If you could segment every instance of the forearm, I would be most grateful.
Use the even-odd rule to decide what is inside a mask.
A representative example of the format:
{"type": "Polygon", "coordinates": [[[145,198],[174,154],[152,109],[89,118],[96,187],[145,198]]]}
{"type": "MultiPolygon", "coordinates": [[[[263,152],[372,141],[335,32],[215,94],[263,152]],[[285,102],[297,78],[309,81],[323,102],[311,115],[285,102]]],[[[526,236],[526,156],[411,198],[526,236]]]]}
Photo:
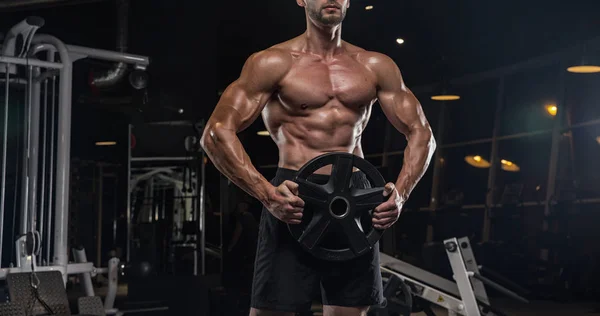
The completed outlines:
{"type": "Polygon", "coordinates": [[[240,188],[258,200],[266,206],[269,201],[269,190],[272,186],[256,169],[251,162],[249,157],[239,139],[235,130],[227,129],[223,127],[208,125],[206,129],[201,141],[203,147],[207,155],[220,172],[240,188]]]}
{"type": "Polygon", "coordinates": [[[405,150],[403,166],[396,182],[396,188],[403,202],[406,201],[426,171],[429,165],[436,148],[435,140],[429,127],[412,130],[408,138],[408,144],[405,150]]]}

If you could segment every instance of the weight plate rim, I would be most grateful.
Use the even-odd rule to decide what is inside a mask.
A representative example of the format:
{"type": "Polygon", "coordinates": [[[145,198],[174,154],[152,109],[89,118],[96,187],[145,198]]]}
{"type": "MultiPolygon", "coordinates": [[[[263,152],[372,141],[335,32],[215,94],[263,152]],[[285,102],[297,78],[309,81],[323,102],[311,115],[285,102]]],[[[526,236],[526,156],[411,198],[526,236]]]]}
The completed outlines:
{"type": "MultiPolygon", "coordinates": [[[[383,188],[386,182],[383,176],[376,167],[365,159],[354,154],[343,152],[333,152],[318,156],[310,160],[301,167],[293,179],[296,184],[299,179],[306,180],[313,175],[315,171],[325,166],[332,164],[331,159],[335,161],[336,157],[344,156],[352,159],[352,166],[358,168],[365,176],[369,182],[372,188],[383,188]]],[[[303,249],[319,259],[323,259],[327,261],[347,261],[359,257],[368,253],[376,245],[383,235],[385,230],[376,229],[371,224],[371,230],[365,235],[370,247],[362,253],[355,255],[351,248],[341,249],[333,249],[316,246],[311,250],[298,240],[303,232],[299,224],[287,224],[288,230],[293,238],[300,244],[303,249]]]]}

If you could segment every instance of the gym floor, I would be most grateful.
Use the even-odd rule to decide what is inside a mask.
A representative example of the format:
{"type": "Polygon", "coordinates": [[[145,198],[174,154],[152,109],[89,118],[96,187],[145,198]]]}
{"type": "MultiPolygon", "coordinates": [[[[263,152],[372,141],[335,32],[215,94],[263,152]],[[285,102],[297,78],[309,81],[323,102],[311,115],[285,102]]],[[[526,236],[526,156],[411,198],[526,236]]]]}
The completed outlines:
{"type": "MultiPolygon", "coordinates": [[[[600,316],[600,304],[591,302],[587,303],[557,303],[546,301],[533,301],[528,304],[516,303],[513,301],[501,298],[492,300],[492,304],[508,315],[513,316],[560,316],[600,316]]],[[[434,307],[433,310],[436,316],[448,316],[447,310],[440,308],[434,307]]],[[[426,316],[426,313],[414,313],[410,316],[426,316]]],[[[321,306],[313,305],[313,311],[317,310],[321,310],[321,306]]],[[[315,312],[314,315],[324,315],[320,312],[315,312]]]]}
{"type": "MultiPolygon", "coordinates": [[[[535,315],[554,316],[575,316],[584,315],[589,316],[600,315],[600,305],[592,303],[557,303],[545,301],[533,301],[528,304],[516,303],[508,299],[494,299],[492,304],[506,314],[512,316],[531,316],[535,315]]],[[[448,315],[447,311],[440,309],[433,309],[437,316],[444,316],[448,315]]],[[[425,313],[418,313],[412,315],[425,316],[425,313]]]]}
{"type": "MultiPolygon", "coordinates": [[[[512,316],[537,316],[541,315],[548,316],[600,316],[600,303],[596,302],[572,303],[561,303],[546,301],[533,301],[528,304],[524,304],[507,298],[493,298],[492,304],[506,314],[512,316]]],[[[437,316],[448,316],[447,311],[441,308],[435,307],[432,309],[437,316]]],[[[118,297],[125,297],[127,292],[127,285],[119,285],[118,297]]],[[[314,316],[323,315],[321,312],[322,308],[320,305],[315,303],[312,308],[314,312],[314,316]]],[[[106,288],[97,288],[97,295],[103,295],[106,288]]],[[[426,316],[425,313],[413,313],[412,316],[426,316]]]]}

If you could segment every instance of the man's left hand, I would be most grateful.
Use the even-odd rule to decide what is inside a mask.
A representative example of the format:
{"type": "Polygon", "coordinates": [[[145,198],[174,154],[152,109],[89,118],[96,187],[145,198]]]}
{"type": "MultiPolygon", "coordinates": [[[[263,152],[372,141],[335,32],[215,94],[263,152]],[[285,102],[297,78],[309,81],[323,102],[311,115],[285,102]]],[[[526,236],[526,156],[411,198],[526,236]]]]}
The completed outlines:
{"type": "Polygon", "coordinates": [[[400,197],[393,183],[387,183],[384,189],[384,196],[389,196],[388,200],[377,207],[373,210],[373,217],[372,222],[374,228],[383,230],[388,228],[392,226],[398,219],[403,206],[403,202],[400,197]]]}

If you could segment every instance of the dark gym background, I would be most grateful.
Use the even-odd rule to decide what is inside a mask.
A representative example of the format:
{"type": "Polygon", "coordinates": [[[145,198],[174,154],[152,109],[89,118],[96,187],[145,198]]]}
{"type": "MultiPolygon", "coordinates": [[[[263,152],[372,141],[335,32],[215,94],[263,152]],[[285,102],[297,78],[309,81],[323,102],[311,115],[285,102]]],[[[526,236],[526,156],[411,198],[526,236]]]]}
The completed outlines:
{"type": "MultiPolygon", "coordinates": [[[[600,74],[568,74],[566,67],[579,63],[584,56],[597,64],[600,50],[599,0],[541,1],[352,0],[343,30],[343,38],[353,44],[389,55],[398,63],[406,82],[421,102],[438,140],[438,151],[428,171],[412,195],[398,224],[382,240],[384,251],[450,279],[448,263],[439,243],[445,238],[468,236],[476,246],[477,260],[531,291],[536,302],[529,310],[560,303],[566,314],[574,315],[597,299],[599,292],[600,232],[596,227],[600,216],[600,104],[600,74]],[[475,168],[464,161],[466,156],[477,156],[489,161],[494,142],[499,158],[519,166],[519,172],[505,171],[499,166],[491,183],[489,168],[475,168]],[[442,103],[430,99],[447,80],[452,93],[462,96],[458,101],[442,103]],[[554,177],[549,184],[553,146],[559,146],[554,177]],[[554,203],[550,214],[544,214],[549,187],[554,203]],[[540,250],[550,249],[550,258],[540,258],[540,250]],[[578,126],[554,131],[557,119],[562,126],[578,126]],[[547,109],[552,106],[558,106],[557,116],[547,109]],[[500,85],[499,76],[507,73],[500,85]]],[[[127,52],[151,57],[149,88],[140,92],[131,88],[127,80],[105,92],[89,87],[90,74],[108,69],[112,64],[84,61],[74,69],[73,89],[71,243],[85,245],[91,262],[105,262],[112,251],[121,255],[125,246],[124,219],[127,206],[126,167],[129,124],[159,122],[200,121],[209,117],[221,91],[237,77],[248,55],[303,33],[305,25],[304,13],[293,0],[241,1],[179,1],[131,0],[127,52]],[[98,206],[104,213],[102,249],[96,252],[95,222],[98,206]],[[114,178],[104,184],[103,197],[97,195],[99,165],[114,178]],[[96,141],[116,141],[116,146],[95,146],[96,141]],[[112,223],[116,218],[118,225],[116,239],[112,234],[112,223]]],[[[9,0],[0,0],[0,31],[4,32],[27,16],[42,16],[47,23],[39,32],[54,35],[66,43],[115,50],[117,27],[114,1],[49,1],[33,6],[9,0]]],[[[207,242],[227,248],[235,223],[224,223],[218,218],[236,210],[240,201],[246,201],[257,222],[261,205],[225,183],[209,161],[207,165],[207,242]]],[[[405,139],[388,124],[382,112],[376,104],[362,142],[366,157],[391,181],[401,169],[405,139]]],[[[219,288],[210,295],[213,303],[234,302],[242,310],[246,303],[252,256],[247,252],[234,254],[227,263],[208,262],[211,278],[197,280],[208,288],[219,288]]],[[[274,175],[278,151],[271,139],[256,134],[265,128],[260,119],[239,135],[253,162],[268,179],[274,175]]],[[[154,144],[151,151],[165,155],[176,140],[168,134],[141,134],[135,138],[154,144]]],[[[192,292],[181,289],[189,300],[197,299],[192,292]]],[[[248,218],[243,224],[253,228],[256,223],[248,218]]],[[[154,280],[170,277],[157,271],[154,280]]],[[[255,235],[252,228],[246,229],[248,239],[255,235]]],[[[152,285],[154,278],[139,282],[152,285]]]]}

